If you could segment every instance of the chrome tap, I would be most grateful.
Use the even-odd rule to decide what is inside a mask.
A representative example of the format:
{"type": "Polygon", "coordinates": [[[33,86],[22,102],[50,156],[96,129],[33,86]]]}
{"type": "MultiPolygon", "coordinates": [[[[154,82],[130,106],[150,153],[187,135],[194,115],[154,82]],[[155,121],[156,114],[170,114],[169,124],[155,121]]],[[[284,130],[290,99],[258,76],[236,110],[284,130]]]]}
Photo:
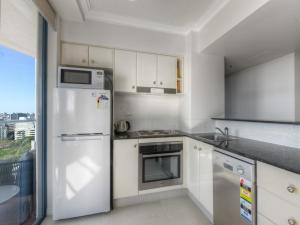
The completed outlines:
{"type": "Polygon", "coordinates": [[[216,127],[215,129],[221,132],[221,134],[227,138],[229,137],[229,128],[227,127],[224,128],[224,130],[223,132],[220,128],[216,127]]]}

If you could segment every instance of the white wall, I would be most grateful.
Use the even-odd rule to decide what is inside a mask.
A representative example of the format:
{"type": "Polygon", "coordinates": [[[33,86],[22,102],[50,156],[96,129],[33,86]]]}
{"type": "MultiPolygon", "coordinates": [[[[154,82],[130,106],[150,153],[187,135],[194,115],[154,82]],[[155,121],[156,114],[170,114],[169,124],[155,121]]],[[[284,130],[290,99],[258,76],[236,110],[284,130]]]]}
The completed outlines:
{"type": "Polygon", "coordinates": [[[173,96],[171,95],[167,96],[159,95],[137,94],[124,94],[120,95],[115,95],[115,121],[122,120],[128,120],[131,124],[131,131],[134,131],[148,129],[179,129],[179,101],[182,96],[173,96]]]}
{"type": "Polygon", "coordinates": [[[209,132],[214,130],[214,122],[209,118],[217,116],[224,116],[224,110],[225,93],[224,86],[224,58],[220,56],[204,54],[196,50],[195,37],[194,33],[187,37],[187,47],[188,63],[187,67],[188,74],[184,104],[185,110],[181,110],[184,115],[182,117],[182,124],[181,126],[183,130],[191,132],[209,132]]]}
{"type": "Polygon", "coordinates": [[[249,1],[243,0],[226,0],[223,8],[209,19],[207,21],[201,29],[197,34],[197,38],[196,47],[199,51],[203,50],[237,25],[265,4],[272,0],[253,0],[249,1]]]}
{"type": "Polygon", "coordinates": [[[295,53],[295,119],[296,121],[300,121],[300,53],[299,51],[295,53]]]}
{"type": "Polygon", "coordinates": [[[291,121],[295,120],[295,54],[293,53],[271,61],[239,72],[226,77],[226,116],[229,118],[234,118],[276,120],[286,120],[291,121]]]}
{"type": "Polygon", "coordinates": [[[61,37],[63,41],[66,41],[82,43],[111,47],[115,48],[130,49],[134,50],[158,53],[167,54],[183,55],[185,52],[185,37],[181,35],[171,34],[154,31],[145,30],[132,27],[122,26],[99,22],[87,22],[83,23],[75,22],[62,22],[62,32],[61,37]]]}
{"type": "Polygon", "coordinates": [[[216,121],[215,126],[223,129],[228,126],[230,135],[251,139],[271,143],[288,146],[298,148],[300,148],[300,126],[298,125],[271,124],[263,123],[238,122],[235,121],[216,121]]]}

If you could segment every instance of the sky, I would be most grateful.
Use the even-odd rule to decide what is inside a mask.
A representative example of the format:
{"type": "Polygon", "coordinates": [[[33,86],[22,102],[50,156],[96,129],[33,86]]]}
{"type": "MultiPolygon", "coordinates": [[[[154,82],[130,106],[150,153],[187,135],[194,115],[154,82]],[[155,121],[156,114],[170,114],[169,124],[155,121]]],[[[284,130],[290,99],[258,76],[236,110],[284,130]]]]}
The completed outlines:
{"type": "Polygon", "coordinates": [[[35,58],[17,51],[7,48],[0,44],[0,112],[12,113],[14,112],[35,113],[35,58]]]}

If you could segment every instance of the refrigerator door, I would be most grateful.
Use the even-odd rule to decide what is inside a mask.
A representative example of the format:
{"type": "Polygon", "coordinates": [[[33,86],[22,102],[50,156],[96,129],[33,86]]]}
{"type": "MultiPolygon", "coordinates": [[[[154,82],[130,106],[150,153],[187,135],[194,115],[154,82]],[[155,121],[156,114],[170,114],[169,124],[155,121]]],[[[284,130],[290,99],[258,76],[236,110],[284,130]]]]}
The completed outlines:
{"type": "Polygon", "coordinates": [[[103,134],[105,135],[110,134],[111,101],[110,91],[105,90],[85,89],[59,88],[56,88],[54,92],[54,118],[55,130],[56,136],[60,136],[63,134],[85,134],[92,133],[103,134]]]}
{"type": "Polygon", "coordinates": [[[68,136],[56,137],[54,156],[53,199],[53,219],[56,220],[81,216],[110,211],[110,136],[92,135],[72,135],[68,136]]]}

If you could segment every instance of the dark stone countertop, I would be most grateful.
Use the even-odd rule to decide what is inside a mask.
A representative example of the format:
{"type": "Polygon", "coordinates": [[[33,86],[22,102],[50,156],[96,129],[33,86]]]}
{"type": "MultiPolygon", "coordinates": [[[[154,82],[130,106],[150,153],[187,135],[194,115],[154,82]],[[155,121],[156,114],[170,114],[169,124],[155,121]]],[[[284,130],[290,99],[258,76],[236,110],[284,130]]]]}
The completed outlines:
{"type": "Polygon", "coordinates": [[[136,132],[116,133],[114,135],[114,140],[132,139],[140,139],[157,138],[175,137],[182,137],[187,135],[187,134],[181,131],[176,130],[176,132],[175,134],[171,134],[155,136],[156,135],[151,136],[147,136],[139,137],[136,132]]]}
{"type": "MultiPolygon", "coordinates": [[[[193,134],[182,132],[178,133],[180,134],[172,135],[160,136],[160,138],[167,137],[177,137],[184,136],[210,144],[217,148],[252,159],[253,160],[260,161],[295,173],[300,174],[300,149],[286,146],[280,145],[259,141],[243,138],[238,138],[230,141],[224,142],[215,142],[199,137],[202,134],[193,134]]],[[[125,135],[120,136],[115,134],[114,140],[133,139],[140,139],[135,132],[129,132],[125,135]]],[[[150,137],[149,138],[157,138],[157,136],[150,137]]]]}
{"type": "Polygon", "coordinates": [[[222,118],[216,117],[214,118],[210,118],[213,120],[231,121],[247,122],[256,123],[266,123],[277,124],[294,125],[300,125],[300,121],[282,121],[276,120],[278,121],[274,120],[264,120],[248,119],[232,118],[222,118]]]}
{"type": "Polygon", "coordinates": [[[300,174],[300,149],[296,148],[259,141],[244,138],[240,138],[225,142],[214,142],[201,138],[194,137],[202,134],[190,134],[189,137],[212,145],[223,150],[243,156],[254,160],[263,162],[295,173],[300,174]]]}

